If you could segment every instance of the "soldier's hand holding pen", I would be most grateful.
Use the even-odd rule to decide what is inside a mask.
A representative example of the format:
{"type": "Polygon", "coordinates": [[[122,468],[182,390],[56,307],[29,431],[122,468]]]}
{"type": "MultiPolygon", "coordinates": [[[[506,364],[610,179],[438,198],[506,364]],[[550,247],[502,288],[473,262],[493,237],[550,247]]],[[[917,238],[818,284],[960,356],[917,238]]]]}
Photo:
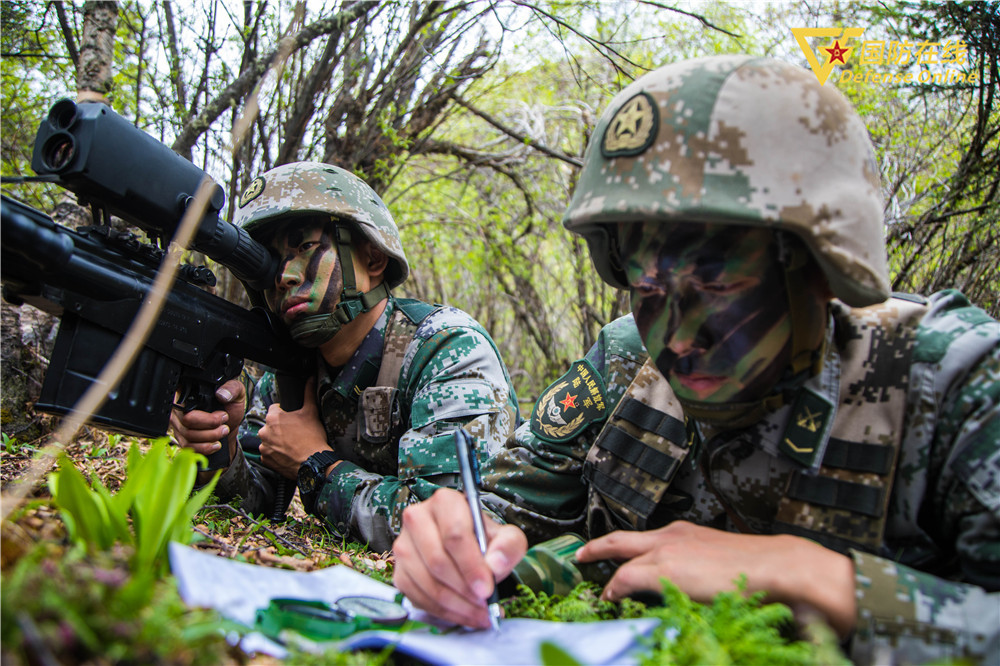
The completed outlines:
{"type": "Polygon", "coordinates": [[[523,532],[515,526],[499,524],[483,515],[487,540],[486,555],[480,552],[467,499],[460,491],[439,488],[430,499],[406,508],[403,514],[403,528],[393,547],[395,559],[394,584],[416,606],[442,619],[469,627],[490,628],[487,602],[497,582],[507,577],[527,551],[527,540],[523,532]]]}

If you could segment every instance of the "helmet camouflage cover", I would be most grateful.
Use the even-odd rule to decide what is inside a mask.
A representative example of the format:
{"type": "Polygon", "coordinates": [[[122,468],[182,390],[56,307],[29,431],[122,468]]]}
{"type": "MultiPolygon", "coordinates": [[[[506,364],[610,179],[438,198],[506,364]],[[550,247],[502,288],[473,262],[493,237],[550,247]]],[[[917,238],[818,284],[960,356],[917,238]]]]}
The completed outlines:
{"type": "Polygon", "coordinates": [[[615,286],[626,288],[625,274],[613,249],[616,222],[705,222],[763,227],[790,232],[801,238],[822,269],[835,296],[856,308],[886,300],[889,291],[878,168],[865,126],[848,101],[834,88],[821,85],[808,70],[777,60],[744,56],[714,56],[667,65],[636,80],[614,98],[595,128],[572,201],[563,219],[565,227],[586,237],[595,266],[604,280],[615,286]]]}
{"type": "Polygon", "coordinates": [[[385,204],[369,185],[348,171],[329,164],[313,162],[297,162],[276,167],[255,178],[239,198],[234,224],[246,230],[253,238],[276,222],[285,222],[290,215],[309,213],[325,213],[360,230],[377,247],[389,256],[386,278],[389,288],[396,287],[407,278],[409,270],[396,225],[385,204]]]}

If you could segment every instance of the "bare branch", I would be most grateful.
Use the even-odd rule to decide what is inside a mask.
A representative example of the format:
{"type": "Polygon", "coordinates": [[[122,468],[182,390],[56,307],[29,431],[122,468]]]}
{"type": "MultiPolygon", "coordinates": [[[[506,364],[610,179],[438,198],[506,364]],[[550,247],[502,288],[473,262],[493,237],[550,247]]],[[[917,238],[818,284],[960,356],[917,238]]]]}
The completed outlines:
{"type": "Polygon", "coordinates": [[[704,26],[717,31],[740,40],[742,36],[731,32],[716,25],[707,20],[704,16],[677,8],[648,0],[638,0],[639,4],[643,4],[670,11],[693,18],[701,22],[704,26]]]}
{"type": "Polygon", "coordinates": [[[199,115],[188,122],[173,143],[172,148],[180,154],[188,154],[196,141],[224,111],[248,93],[268,70],[273,62],[285,51],[295,52],[307,45],[319,35],[339,33],[360,17],[378,8],[376,3],[356,2],[345,6],[344,10],[334,16],[317,21],[286,38],[288,46],[282,44],[262,58],[255,62],[214,99],[208,103],[199,115]]]}
{"type": "Polygon", "coordinates": [[[80,58],[75,41],[72,28],[69,22],[65,11],[64,2],[59,1],[53,3],[57,13],[58,20],[66,45],[68,53],[75,69],[79,69],[80,58]]]}
{"type": "Polygon", "coordinates": [[[187,107],[184,79],[182,75],[172,8],[172,0],[163,0],[161,4],[163,10],[167,33],[167,44],[170,56],[170,77],[176,97],[176,108],[182,110],[187,107]]]}
{"type": "Polygon", "coordinates": [[[341,36],[340,32],[329,36],[323,53],[315,63],[305,82],[295,91],[294,108],[284,126],[284,139],[278,155],[278,165],[292,161],[301,146],[307,123],[315,111],[317,94],[330,80],[336,63],[334,58],[341,36]]]}
{"type": "Polygon", "coordinates": [[[606,54],[611,54],[627,64],[640,69],[646,69],[606,43],[596,39],[580,31],[559,18],[535,5],[519,0],[515,0],[514,4],[527,8],[540,15],[559,26],[578,36],[607,58],[616,71],[625,76],[629,76],[614,59],[606,54]]]}
{"type": "Polygon", "coordinates": [[[78,100],[87,101],[105,101],[105,94],[111,90],[112,80],[111,66],[118,18],[118,2],[90,0],[84,4],[84,21],[77,75],[78,100]]]}
{"type": "Polygon", "coordinates": [[[558,159],[578,168],[582,167],[583,163],[581,159],[570,156],[545,146],[527,136],[508,127],[485,112],[475,107],[455,94],[452,98],[459,104],[497,129],[514,139],[519,143],[530,146],[548,156],[558,159]]]}

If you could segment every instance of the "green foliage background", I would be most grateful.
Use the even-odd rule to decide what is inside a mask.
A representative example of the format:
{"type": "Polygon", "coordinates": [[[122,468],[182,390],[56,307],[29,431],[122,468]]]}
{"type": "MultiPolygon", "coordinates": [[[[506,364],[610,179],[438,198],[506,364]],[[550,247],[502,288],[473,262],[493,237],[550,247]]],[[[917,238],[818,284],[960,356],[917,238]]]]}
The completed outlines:
{"type": "MultiPolygon", "coordinates": [[[[1000,114],[995,111],[997,6],[993,3],[825,2],[812,5],[708,2],[678,4],[577,2],[439,4],[435,14],[413,18],[431,5],[382,2],[341,38],[339,52],[317,39],[292,54],[279,79],[264,81],[260,98],[263,113],[250,141],[235,156],[227,151],[228,133],[246,97],[233,98],[230,108],[203,127],[198,116],[249,66],[274,47],[292,19],[292,3],[234,5],[210,1],[172,6],[176,41],[170,41],[162,6],[137,2],[121,2],[110,98],[115,109],[166,144],[193,131],[197,141],[179,148],[235,194],[257,173],[285,159],[330,159],[367,177],[384,197],[396,217],[413,271],[401,293],[469,310],[493,333],[509,365],[526,408],[567,363],[585,353],[602,325],[627,311],[627,301],[597,278],[583,243],[560,228],[560,218],[574,187],[577,165],[597,117],[611,96],[639,74],[666,62],[717,53],[742,52],[807,63],[789,28],[864,26],[864,38],[917,43],[963,39],[969,48],[961,70],[978,72],[980,85],[880,85],[842,81],[840,71],[891,70],[890,65],[861,65],[857,57],[830,77],[864,116],[878,152],[886,194],[887,235],[895,289],[919,293],[956,286],[993,314],[1000,314],[996,285],[1000,114]],[[406,38],[431,38],[421,59],[404,67],[401,42],[406,38]],[[288,119],[303,102],[316,108],[300,137],[289,129],[288,119]],[[303,82],[323,63],[334,69],[326,89],[308,88],[303,82]],[[335,116],[334,90],[349,90],[356,111],[335,116]],[[474,69],[462,70],[454,53],[469,53],[486,43],[474,69]],[[433,96],[460,75],[465,77],[444,102],[433,96]],[[429,125],[418,122],[427,108],[439,113],[429,125]],[[408,77],[401,95],[389,83],[408,77]],[[363,87],[380,75],[380,87],[363,87]]],[[[31,174],[28,164],[35,127],[54,99],[75,94],[75,72],[52,6],[12,0],[2,3],[2,169],[5,176],[31,174]]],[[[56,188],[31,185],[4,189],[49,211],[65,195],[56,188]]],[[[308,3],[305,25],[343,8],[338,4],[308,3]]],[[[245,297],[222,270],[224,294],[237,301],[245,297]]],[[[79,7],[66,12],[71,29],[80,32],[79,7]]],[[[931,66],[910,63],[915,75],[931,66]]]]}

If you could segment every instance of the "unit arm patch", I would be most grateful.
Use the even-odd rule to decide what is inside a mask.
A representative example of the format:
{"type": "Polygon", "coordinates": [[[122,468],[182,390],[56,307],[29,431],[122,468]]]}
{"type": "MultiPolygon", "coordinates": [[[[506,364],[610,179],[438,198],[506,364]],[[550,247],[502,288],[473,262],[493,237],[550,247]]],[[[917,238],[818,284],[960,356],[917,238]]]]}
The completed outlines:
{"type": "Polygon", "coordinates": [[[554,442],[562,442],[570,440],[584,430],[589,424],[604,418],[608,410],[606,399],[606,389],[602,378],[587,360],[582,359],[573,363],[569,371],[559,378],[543,392],[537,401],[530,420],[530,429],[537,437],[554,442]]]}

